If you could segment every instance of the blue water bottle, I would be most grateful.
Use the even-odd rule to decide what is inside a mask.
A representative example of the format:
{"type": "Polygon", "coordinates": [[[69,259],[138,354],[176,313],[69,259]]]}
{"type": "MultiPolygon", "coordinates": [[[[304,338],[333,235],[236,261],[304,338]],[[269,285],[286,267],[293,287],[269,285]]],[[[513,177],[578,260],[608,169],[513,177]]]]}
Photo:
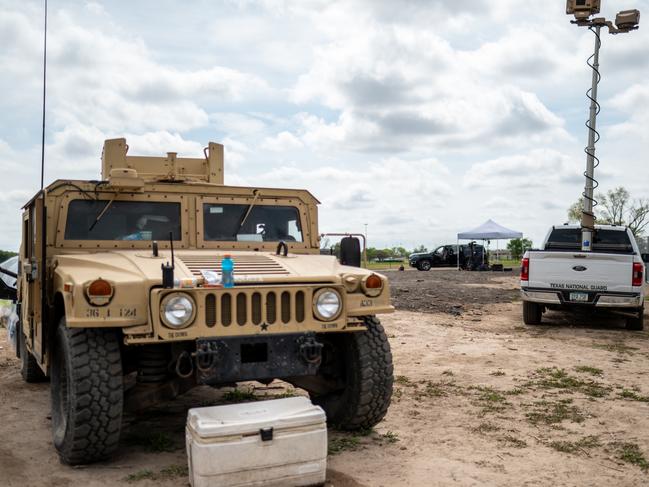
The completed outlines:
{"type": "Polygon", "coordinates": [[[230,288],[234,287],[234,263],[230,255],[225,255],[221,262],[222,280],[222,284],[224,288],[230,288]]]}

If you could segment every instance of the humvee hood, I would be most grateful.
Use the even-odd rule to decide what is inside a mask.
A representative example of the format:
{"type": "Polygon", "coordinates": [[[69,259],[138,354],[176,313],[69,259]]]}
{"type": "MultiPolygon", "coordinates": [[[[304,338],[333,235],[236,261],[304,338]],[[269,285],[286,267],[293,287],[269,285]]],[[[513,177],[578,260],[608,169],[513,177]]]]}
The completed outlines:
{"type": "MultiPolygon", "coordinates": [[[[343,266],[332,256],[293,254],[286,256],[278,256],[272,253],[202,250],[180,250],[175,252],[175,277],[179,279],[198,278],[202,277],[202,271],[220,271],[220,264],[224,255],[230,255],[234,262],[234,270],[236,282],[242,284],[258,282],[326,282],[330,283],[339,282],[342,274],[350,273],[361,276],[372,273],[365,269],[343,266]]],[[[158,257],[154,257],[149,250],[134,250],[132,251],[113,251],[88,254],[76,254],[60,255],[56,257],[56,273],[65,282],[80,284],[100,278],[116,283],[138,281],[150,285],[160,285],[162,278],[161,265],[171,262],[171,252],[161,250],[158,257]]]]}

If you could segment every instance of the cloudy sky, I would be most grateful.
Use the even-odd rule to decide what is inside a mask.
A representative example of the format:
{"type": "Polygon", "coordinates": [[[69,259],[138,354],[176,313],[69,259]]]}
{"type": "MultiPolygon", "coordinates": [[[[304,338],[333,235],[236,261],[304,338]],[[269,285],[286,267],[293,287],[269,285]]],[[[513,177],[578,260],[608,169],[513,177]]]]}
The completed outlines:
{"type": "MultiPolygon", "coordinates": [[[[584,62],[593,49],[593,35],[569,23],[564,0],[533,2],[526,0],[196,0],[82,1],[50,0],[47,127],[46,136],[46,183],[57,178],[98,179],[103,139],[126,136],[133,154],[163,155],[167,151],[198,157],[209,140],[226,144],[226,184],[307,188],[321,200],[321,232],[362,232],[367,222],[370,246],[430,246],[454,241],[457,232],[472,228],[489,218],[523,232],[538,244],[549,226],[566,221],[566,209],[583,190],[586,100],[591,75],[584,62]]],[[[0,219],[0,248],[15,249],[19,246],[19,208],[39,187],[41,121],[42,1],[0,0],[0,219]]],[[[599,157],[603,160],[597,176],[603,190],[624,184],[636,197],[649,197],[649,25],[634,33],[603,38],[599,157]]],[[[637,8],[649,16],[649,0],[603,0],[602,14],[612,18],[619,9],[637,8]]]]}

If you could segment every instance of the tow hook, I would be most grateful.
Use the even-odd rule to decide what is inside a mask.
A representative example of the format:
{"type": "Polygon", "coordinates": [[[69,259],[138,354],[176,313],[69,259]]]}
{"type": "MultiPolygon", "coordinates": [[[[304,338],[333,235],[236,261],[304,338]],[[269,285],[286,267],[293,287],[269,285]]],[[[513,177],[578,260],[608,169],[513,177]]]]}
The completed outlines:
{"type": "Polygon", "coordinates": [[[194,372],[194,367],[193,362],[191,356],[187,351],[183,351],[178,358],[176,364],[175,370],[178,376],[185,379],[191,377],[194,372]]]}
{"type": "Polygon", "coordinates": [[[322,360],[322,352],[323,344],[316,341],[314,334],[311,333],[300,337],[296,340],[299,346],[299,355],[307,364],[311,364],[319,366],[322,360]]]}
{"type": "Polygon", "coordinates": [[[198,344],[197,351],[192,354],[195,358],[196,366],[199,371],[203,373],[207,372],[215,366],[219,360],[221,354],[217,343],[213,342],[203,342],[198,344]]]}

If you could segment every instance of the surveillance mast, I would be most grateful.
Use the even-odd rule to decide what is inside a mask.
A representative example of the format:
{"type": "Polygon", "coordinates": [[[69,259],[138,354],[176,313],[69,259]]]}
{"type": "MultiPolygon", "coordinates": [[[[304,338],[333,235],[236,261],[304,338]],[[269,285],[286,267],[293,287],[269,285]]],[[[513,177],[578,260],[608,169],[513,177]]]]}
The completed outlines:
{"type": "Polygon", "coordinates": [[[589,57],[587,64],[592,70],[592,86],[587,92],[587,97],[590,101],[590,116],[586,125],[588,129],[588,144],[585,150],[587,157],[587,168],[584,174],[586,181],[582,200],[583,204],[581,221],[582,235],[581,251],[591,251],[595,220],[594,207],[597,203],[594,199],[593,193],[598,184],[594,177],[594,170],[599,164],[599,160],[595,155],[595,145],[600,137],[596,129],[596,119],[601,107],[597,101],[597,90],[601,75],[599,71],[599,52],[601,45],[600,31],[602,27],[607,27],[610,34],[626,33],[638,29],[640,13],[637,9],[620,11],[616,16],[615,23],[602,17],[590,18],[594,15],[599,13],[601,0],[567,0],[566,13],[576,18],[570,22],[578,26],[587,27],[595,34],[595,47],[593,55],[589,57]]]}

